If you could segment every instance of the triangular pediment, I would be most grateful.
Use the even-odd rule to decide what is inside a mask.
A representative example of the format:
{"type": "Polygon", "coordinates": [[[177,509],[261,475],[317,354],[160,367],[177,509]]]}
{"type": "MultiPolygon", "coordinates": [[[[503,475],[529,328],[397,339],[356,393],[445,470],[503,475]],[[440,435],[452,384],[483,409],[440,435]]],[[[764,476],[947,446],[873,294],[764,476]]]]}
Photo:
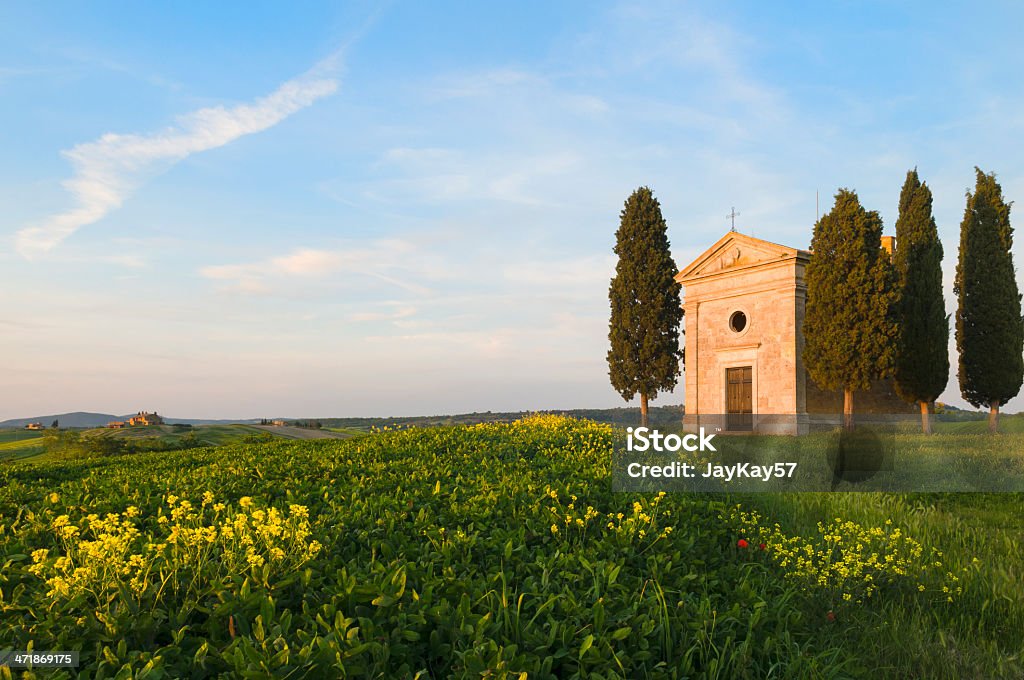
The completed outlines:
{"type": "Polygon", "coordinates": [[[706,276],[722,273],[731,270],[791,259],[802,255],[807,256],[808,252],[756,238],[739,232],[732,231],[727,233],[691,263],[676,275],[675,280],[681,283],[706,276]]]}

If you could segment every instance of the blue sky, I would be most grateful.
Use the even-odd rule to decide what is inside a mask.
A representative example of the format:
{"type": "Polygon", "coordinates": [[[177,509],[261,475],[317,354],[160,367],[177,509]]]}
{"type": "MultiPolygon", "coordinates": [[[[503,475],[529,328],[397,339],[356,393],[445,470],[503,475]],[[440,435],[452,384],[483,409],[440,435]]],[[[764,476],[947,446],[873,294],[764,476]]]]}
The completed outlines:
{"type": "MultiPolygon", "coordinates": [[[[965,191],[973,186],[975,165],[997,173],[1008,200],[1024,197],[1021,8],[1011,3],[947,7],[924,3],[541,3],[309,3],[262,3],[5,3],[0,10],[0,207],[0,370],[5,378],[0,418],[76,410],[123,413],[145,408],[180,417],[227,417],[430,414],[468,411],[615,406],[622,403],[606,380],[607,290],[619,210],[632,189],[648,184],[662,203],[677,264],[685,265],[729,228],[725,215],[736,205],[739,230],[796,247],[809,244],[818,190],[825,211],[837,187],[850,187],[892,227],[905,171],[916,166],[935,193],[935,212],[946,251],[947,307],[953,312],[952,279],[965,191]]],[[[961,406],[953,356],[953,374],[944,399],[961,406]]],[[[682,385],[654,403],[681,403],[682,385]]],[[[1006,410],[1024,409],[1019,397],[1006,410]]]]}

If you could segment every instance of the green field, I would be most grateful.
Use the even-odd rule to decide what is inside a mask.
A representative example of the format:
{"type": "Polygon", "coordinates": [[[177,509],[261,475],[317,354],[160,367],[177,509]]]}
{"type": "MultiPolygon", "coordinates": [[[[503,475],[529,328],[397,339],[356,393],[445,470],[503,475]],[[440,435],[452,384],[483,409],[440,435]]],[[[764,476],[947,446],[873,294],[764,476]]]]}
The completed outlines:
{"type": "Polygon", "coordinates": [[[275,428],[241,424],[189,426],[173,425],[161,425],[130,427],[119,429],[100,428],[84,430],[58,430],[32,431],[21,429],[0,430],[0,461],[52,460],[73,457],[79,453],[69,454],[68,448],[99,449],[104,441],[121,442],[129,453],[138,450],[168,450],[206,446],[219,446],[242,441],[282,439],[287,440],[326,437],[341,437],[362,436],[364,432],[348,429],[338,429],[321,431],[290,427],[275,428]],[[82,442],[82,447],[70,447],[54,440],[63,436],[82,442]]]}
{"type": "Polygon", "coordinates": [[[9,460],[23,460],[37,456],[45,452],[46,447],[43,441],[45,432],[20,429],[0,430],[0,461],[9,460]]]}
{"type": "Polygon", "coordinates": [[[24,429],[4,429],[0,431],[0,444],[14,443],[29,440],[37,439],[44,436],[45,432],[41,431],[28,430],[24,429]]]}
{"type": "Polygon", "coordinates": [[[103,437],[128,440],[155,439],[167,443],[177,442],[193,433],[198,445],[218,446],[236,441],[250,435],[257,435],[264,431],[253,426],[238,424],[229,425],[209,425],[195,426],[190,428],[171,425],[157,425],[111,429],[106,428],[89,430],[83,434],[87,437],[103,437]]]}
{"type": "MultiPolygon", "coordinates": [[[[980,415],[973,419],[957,420],[944,420],[939,416],[935,425],[935,433],[966,434],[988,434],[988,425],[986,416],[980,415]]],[[[1000,434],[1024,434],[1024,414],[1015,414],[1013,415],[1000,415],[998,424],[1000,434]]]]}
{"type": "MultiPolygon", "coordinates": [[[[1020,555],[1022,494],[763,494],[753,495],[624,494],[611,492],[611,426],[548,416],[513,423],[390,431],[348,440],[227,444],[223,447],[100,458],[12,464],[0,467],[0,633],[7,648],[80,649],[83,662],[75,677],[200,677],[825,678],[1024,678],[1024,558],[1020,555]]],[[[1007,434],[1004,441],[1018,447],[1024,438],[1007,434]]]]}

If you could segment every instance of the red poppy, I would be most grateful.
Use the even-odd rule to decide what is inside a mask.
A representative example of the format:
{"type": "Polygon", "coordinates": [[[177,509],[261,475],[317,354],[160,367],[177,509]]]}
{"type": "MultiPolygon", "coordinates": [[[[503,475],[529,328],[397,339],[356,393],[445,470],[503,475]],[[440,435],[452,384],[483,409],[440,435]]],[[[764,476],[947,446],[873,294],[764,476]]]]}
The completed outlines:
{"type": "Polygon", "coordinates": [[[758,546],[761,551],[766,550],[766,544],[762,542],[758,546]]]}
{"type": "Polygon", "coordinates": [[[739,539],[737,542],[737,546],[740,548],[747,548],[749,544],[748,543],[745,539],[739,539]]]}
{"type": "Polygon", "coordinates": [[[834,611],[829,611],[826,616],[827,620],[831,622],[834,622],[836,617],[835,616],[833,612],[834,611]]]}

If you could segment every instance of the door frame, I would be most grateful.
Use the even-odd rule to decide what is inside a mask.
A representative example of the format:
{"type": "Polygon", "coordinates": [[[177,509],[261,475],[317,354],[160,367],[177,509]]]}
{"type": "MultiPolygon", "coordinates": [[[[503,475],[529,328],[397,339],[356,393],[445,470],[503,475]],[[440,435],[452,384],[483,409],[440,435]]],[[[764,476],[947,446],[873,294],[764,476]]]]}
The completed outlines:
{"type": "Polygon", "coordinates": [[[752,372],[751,379],[751,415],[755,423],[758,412],[758,363],[756,357],[756,347],[747,351],[737,352],[727,360],[720,361],[719,367],[721,379],[721,410],[719,415],[727,422],[728,413],[728,369],[750,367],[752,372]]]}
{"type": "MultiPolygon", "coordinates": [[[[747,364],[742,364],[737,366],[724,367],[724,371],[725,399],[723,403],[725,407],[724,412],[726,431],[741,432],[754,431],[754,407],[755,401],[754,378],[755,373],[754,366],[747,364]],[[731,412],[728,410],[729,406],[729,373],[732,371],[746,371],[750,370],[750,383],[742,382],[738,384],[749,384],[750,409],[749,413],[741,412],[731,412]],[[749,416],[750,422],[749,428],[745,426],[734,425],[734,416],[749,416]]],[[[735,419],[738,420],[746,418],[735,419]]]]}

